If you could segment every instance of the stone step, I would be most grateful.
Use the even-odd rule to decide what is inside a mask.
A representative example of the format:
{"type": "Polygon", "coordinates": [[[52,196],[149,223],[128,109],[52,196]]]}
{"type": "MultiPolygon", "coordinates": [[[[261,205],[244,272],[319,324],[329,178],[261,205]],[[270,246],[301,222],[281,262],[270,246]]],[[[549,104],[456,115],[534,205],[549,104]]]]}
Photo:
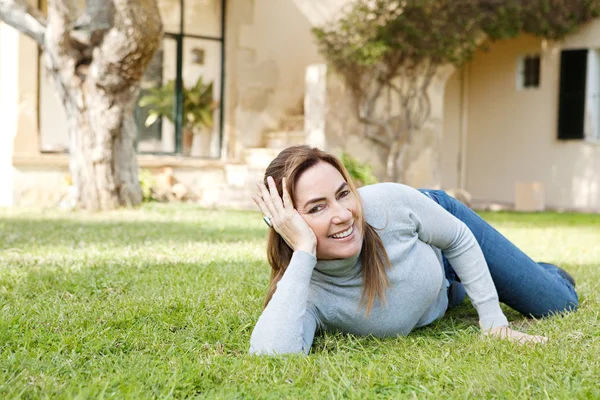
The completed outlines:
{"type": "Polygon", "coordinates": [[[223,183],[209,187],[203,188],[199,193],[200,195],[197,201],[201,206],[211,208],[221,208],[225,209],[229,208],[244,209],[252,209],[257,208],[252,199],[252,195],[255,191],[256,185],[254,188],[243,186],[245,187],[237,187],[229,185],[223,183]]]}
{"type": "Polygon", "coordinates": [[[245,188],[227,187],[222,190],[219,197],[220,197],[218,207],[241,209],[256,210],[258,209],[256,205],[252,199],[252,195],[256,191],[249,188],[245,188]]]}
{"type": "Polygon", "coordinates": [[[250,187],[254,188],[256,182],[264,179],[265,169],[264,167],[254,167],[244,164],[229,164],[225,166],[225,181],[228,186],[237,187],[250,187]]]}
{"type": "Polygon", "coordinates": [[[304,131],[304,126],[305,116],[302,114],[298,115],[286,115],[281,118],[279,126],[279,129],[283,131],[304,131]]]}
{"type": "Polygon", "coordinates": [[[282,149],[286,148],[290,146],[306,144],[306,133],[302,130],[290,131],[292,130],[281,130],[279,131],[274,131],[268,132],[264,134],[265,139],[267,148],[274,149],[282,149]]]}
{"type": "Polygon", "coordinates": [[[270,163],[279,153],[283,148],[247,148],[243,150],[243,155],[244,161],[249,168],[254,169],[265,169],[270,163]]]}

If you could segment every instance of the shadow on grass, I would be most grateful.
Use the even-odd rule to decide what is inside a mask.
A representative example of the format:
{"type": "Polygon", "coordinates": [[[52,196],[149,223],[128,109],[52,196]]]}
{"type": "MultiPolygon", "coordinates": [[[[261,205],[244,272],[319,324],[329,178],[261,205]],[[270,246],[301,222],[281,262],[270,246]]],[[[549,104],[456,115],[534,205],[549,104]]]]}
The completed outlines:
{"type": "Polygon", "coordinates": [[[7,249],[22,249],[26,251],[33,246],[39,247],[50,246],[71,246],[75,243],[98,244],[115,246],[120,247],[140,245],[149,245],[153,243],[176,242],[233,242],[262,240],[266,235],[266,229],[259,225],[252,227],[242,224],[236,226],[231,223],[215,226],[210,223],[176,221],[172,222],[158,221],[81,221],[65,219],[45,219],[3,218],[0,233],[0,250],[7,249]]]}

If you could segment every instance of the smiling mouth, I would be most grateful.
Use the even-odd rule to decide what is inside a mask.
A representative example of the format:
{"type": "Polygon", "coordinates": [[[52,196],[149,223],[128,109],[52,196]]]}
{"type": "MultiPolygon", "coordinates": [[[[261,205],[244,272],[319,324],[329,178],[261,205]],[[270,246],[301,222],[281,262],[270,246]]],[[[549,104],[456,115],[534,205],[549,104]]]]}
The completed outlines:
{"type": "Polygon", "coordinates": [[[353,233],[354,227],[354,225],[352,225],[345,231],[329,236],[335,239],[342,239],[349,236],[353,233]]]}

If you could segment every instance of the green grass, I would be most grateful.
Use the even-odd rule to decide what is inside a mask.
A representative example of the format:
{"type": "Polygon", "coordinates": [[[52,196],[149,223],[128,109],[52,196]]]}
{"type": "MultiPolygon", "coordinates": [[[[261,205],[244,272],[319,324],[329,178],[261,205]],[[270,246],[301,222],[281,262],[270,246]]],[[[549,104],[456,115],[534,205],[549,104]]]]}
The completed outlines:
{"type": "Polygon", "coordinates": [[[531,333],[550,336],[548,345],[522,345],[481,337],[476,326],[478,317],[468,303],[450,312],[441,322],[403,337],[384,340],[332,334],[317,337],[310,356],[256,357],[247,355],[250,334],[260,311],[268,276],[264,249],[266,229],[258,213],[203,210],[193,206],[152,204],[139,211],[121,211],[105,214],[76,214],[52,212],[0,211],[0,398],[448,398],[600,398],[600,319],[600,215],[487,213],[482,215],[536,259],[561,264],[577,278],[582,306],[577,313],[536,322],[523,319],[516,312],[506,312],[514,325],[531,333]]]}

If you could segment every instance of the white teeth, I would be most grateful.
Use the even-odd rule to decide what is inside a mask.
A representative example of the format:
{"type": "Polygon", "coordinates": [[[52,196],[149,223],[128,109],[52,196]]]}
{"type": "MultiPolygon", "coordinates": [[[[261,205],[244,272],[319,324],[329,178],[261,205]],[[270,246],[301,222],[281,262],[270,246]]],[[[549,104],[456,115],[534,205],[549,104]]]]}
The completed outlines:
{"type": "Polygon", "coordinates": [[[331,236],[334,238],[343,238],[349,236],[353,231],[353,226],[352,226],[345,231],[331,236]]]}

